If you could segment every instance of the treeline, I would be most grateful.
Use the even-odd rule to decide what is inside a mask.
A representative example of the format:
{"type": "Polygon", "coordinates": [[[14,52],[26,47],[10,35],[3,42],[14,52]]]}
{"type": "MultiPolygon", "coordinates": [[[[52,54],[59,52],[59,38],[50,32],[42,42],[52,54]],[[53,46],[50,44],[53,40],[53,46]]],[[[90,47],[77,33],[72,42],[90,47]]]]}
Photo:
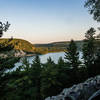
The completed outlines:
{"type": "Polygon", "coordinates": [[[36,47],[35,52],[35,53],[39,54],[43,54],[56,52],[63,52],[67,50],[63,47],[36,47]]]}
{"type": "MultiPolygon", "coordinates": [[[[36,51],[42,53],[40,54],[44,54],[52,52],[61,52],[66,51],[66,47],[68,47],[68,46],[70,42],[71,41],[64,41],[60,42],[55,42],[47,44],[34,44],[35,48],[36,46],[36,51]]],[[[81,41],[75,41],[76,44],[78,48],[78,50],[81,50],[83,42],[84,41],[79,40],[81,41]]]]}
{"type": "Polygon", "coordinates": [[[9,50],[21,50],[27,53],[27,52],[30,53],[34,53],[36,48],[33,46],[34,45],[29,42],[25,40],[12,38],[7,38],[9,39],[0,39],[0,47],[3,52],[4,46],[6,49],[4,51],[8,51],[6,50],[10,47],[13,47],[9,50]]]}
{"type": "Polygon", "coordinates": [[[31,65],[25,58],[23,61],[23,65],[17,68],[16,70],[7,72],[9,68],[10,70],[13,66],[14,68],[14,63],[18,60],[13,61],[11,60],[10,62],[8,58],[0,59],[0,96],[0,100],[23,100],[21,99],[28,100],[44,100],[46,97],[56,95],[60,93],[63,89],[71,86],[74,84],[76,84],[85,81],[87,78],[100,74],[100,49],[99,47],[95,45],[96,40],[94,36],[95,34],[95,29],[93,28],[91,28],[86,32],[85,37],[86,37],[84,41],[83,42],[82,50],[83,54],[83,62],[79,60],[79,52],[78,52],[76,43],[72,39],[71,41],[67,48],[67,50],[65,53],[65,60],[64,60],[61,58],[60,57],[57,64],[55,64],[50,57],[48,58],[46,63],[44,64],[41,63],[40,60],[39,56],[37,55],[33,61],[33,62],[31,65]],[[2,62],[4,63],[1,64],[1,61],[2,62]]]}

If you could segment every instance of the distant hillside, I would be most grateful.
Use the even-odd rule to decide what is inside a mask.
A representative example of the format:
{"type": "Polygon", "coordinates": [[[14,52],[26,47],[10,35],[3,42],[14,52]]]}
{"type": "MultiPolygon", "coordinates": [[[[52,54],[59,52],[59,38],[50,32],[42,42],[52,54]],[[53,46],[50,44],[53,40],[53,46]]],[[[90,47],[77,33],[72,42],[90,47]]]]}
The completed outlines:
{"type": "Polygon", "coordinates": [[[37,51],[39,51],[43,53],[57,52],[65,51],[67,46],[68,46],[68,42],[53,42],[55,43],[42,44],[34,44],[34,45],[37,49],[37,51]]]}
{"type": "MultiPolygon", "coordinates": [[[[7,45],[11,45],[12,48],[13,46],[12,50],[18,50],[16,51],[20,50],[19,51],[21,50],[22,53],[22,51],[25,52],[27,54],[32,54],[30,53],[34,54],[32,53],[37,54],[44,54],[52,52],[59,52],[67,50],[68,44],[71,42],[69,41],[56,42],[45,44],[32,44],[29,42],[25,40],[21,39],[10,39],[12,38],[8,39],[2,38],[4,39],[0,39],[0,47],[1,45],[0,49],[1,47],[5,47],[5,50],[8,51],[9,51],[7,45]]],[[[83,42],[84,41],[75,41],[79,51],[80,50],[81,50],[83,42]]],[[[100,39],[96,41],[96,46],[100,47],[100,39]]]]}
{"type": "MultiPolygon", "coordinates": [[[[65,51],[67,48],[70,42],[71,41],[64,41],[60,42],[56,42],[45,44],[34,44],[35,47],[39,49],[41,49],[41,48],[45,50],[48,49],[48,51],[54,51],[52,50],[57,51],[65,51]]],[[[75,41],[77,46],[78,46],[79,51],[80,50],[82,46],[83,42],[84,41],[75,41]]]]}
{"type": "MultiPolygon", "coordinates": [[[[43,52],[41,53],[45,53],[48,52],[46,53],[51,52],[56,52],[63,51],[67,50],[68,44],[69,46],[70,41],[63,41],[61,42],[56,42],[45,44],[34,44],[34,46],[38,49],[36,50],[43,52]]],[[[76,44],[78,48],[78,50],[82,50],[83,40],[79,40],[81,41],[75,41],[76,44]]],[[[100,39],[96,39],[96,41],[95,45],[99,47],[100,47],[100,39]]]]}
{"type": "MultiPolygon", "coordinates": [[[[69,46],[67,45],[71,42],[69,41],[63,41],[59,42],[55,42],[46,44],[34,44],[35,47],[64,47],[69,46]]],[[[75,41],[77,45],[79,45],[83,43],[83,41],[81,40],[79,41],[75,41]]]]}
{"type": "Polygon", "coordinates": [[[11,45],[13,48],[13,49],[17,50],[21,50],[25,52],[34,52],[35,50],[35,49],[34,45],[29,42],[25,40],[19,39],[0,39],[0,44],[1,44],[6,47],[7,45],[11,45]]]}

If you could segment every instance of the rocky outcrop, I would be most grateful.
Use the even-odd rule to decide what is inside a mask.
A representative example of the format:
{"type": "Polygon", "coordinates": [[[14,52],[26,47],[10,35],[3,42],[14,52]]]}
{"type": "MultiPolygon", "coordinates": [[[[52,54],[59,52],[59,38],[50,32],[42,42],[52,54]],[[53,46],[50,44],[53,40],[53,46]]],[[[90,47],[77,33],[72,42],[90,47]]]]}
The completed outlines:
{"type": "Polygon", "coordinates": [[[13,57],[22,57],[31,56],[35,56],[37,54],[33,53],[28,53],[28,54],[22,50],[10,50],[12,51],[8,51],[0,53],[0,57],[2,58],[13,57]]]}
{"type": "Polygon", "coordinates": [[[98,92],[96,91],[100,90],[100,75],[98,75],[98,76],[90,78],[83,83],[77,84],[78,85],[73,85],[73,86],[69,88],[65,88],[59,95],[46,98],[45,100],[93,100],[91,99],[92,97],[90,96],[94,95],[92,96],[96,95],[95,96],[97,95],[93,93],[98,92]]]}
{"type": "Polygon", "coordinates": [[[14,54],[15,57],[22,57],[26,55],[26,53],[24,51],[20,50],[18,52],[17,50],[14,54]]]}
{"type": "Polygon", "coordinates": [[[88,100],[100,100],[100,90],[99,90],[93,94],[88,100]]]}

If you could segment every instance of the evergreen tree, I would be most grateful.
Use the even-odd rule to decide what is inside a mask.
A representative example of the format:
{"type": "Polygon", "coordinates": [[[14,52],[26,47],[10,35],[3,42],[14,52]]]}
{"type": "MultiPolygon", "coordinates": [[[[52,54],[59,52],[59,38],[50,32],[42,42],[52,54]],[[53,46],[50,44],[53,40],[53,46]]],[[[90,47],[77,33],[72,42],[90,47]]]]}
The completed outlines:
{"type": "Polygon", "coordinates": [[[70,69],[72,69],[72,73],[74,74],[74,77],[72,77],[73,82],[74,81],[78,81],[78,68],[80,64],[79,57],[79,52],[77,51],[77,47],[74,41],[72,39],[70,43],[71,44],[69,44],[66,52],[65,53],[65,59],[68,61],[66,61],[70,69]]]}
{"type": "Polygon", "coordinates": [[[94,36],[95,32],[96,32],[94,28],[90,28],[85,34],[86,39],[84,40],[83,47],[82,52],[83,50],[84,65],[85,63],[88,73],[88,74],[90,77],[93,71],[93,68],[92,67],[94,63],[95,57],[95,48],[96,50],[95,45],[95,40],[94,36]]]}
{"type": "Polygon", "coordinates": [[[100,22],[100,0],[86,0],[85,4],[85,8],[86,6],[89,10],[90,14],[92,14],[94,19],[95,20],[99,22],[100,22]]]}
{"type": "Polygon", "coordinates": [[[61,91],[61,87],[62,83],[59,82],[58,77],[59,74],[58,69],[56,65],[52,60],[50,56],[47,60],[47,62],[44,66],[42,72],[41,76],[42,74],[41,86],[41,93],[43,97],[43,99],[44,99],[49,96],[56,95],[61,91]]]}
{"type": "Polygon", "coordinates": [[[0,22],[0,37],[2,37],[3,33],[4,31],[5,33],[8,29],[10,25],[8,22],[8,21],[5,23],[0,22]]]}
{"type": "Polygon", "coordinates": [[[93,71],[94,73],[92,74],[97,75],[99,75],[100,73],[100,48],[99,48],[96,53],[96,57],[93,65],[94,67],[93,66],[93,71]]]}
{"type": "Polygon", "coordinates": [[[68,47],[66,52],[65,53],[65,60],[66,58],[68,65],[69,63],[69,67],[73,69],[78,70],[79,64],[80,64],[79,57],[79,52],[77,51],[77,47],[74,41],[72,39],[68,47]]]}
{"type": "Polygon", "coordinates": [[[69,64],[65,63],[63,59],[62,58],[61,56],[58,61],[57,68],[59,74],[58,74],[57,78],[59,82],[60,83],[63,85],[59,86],[62,88],[60,89],[67,88],[73,85],[71,78],[73,77],[71,77],[72,75],[72,71],[69,67],[69,64]]]}
{"type": "MultiPolygon", "coordinates": [[[[16,61],[9,58],[11,57],[5,58],[1,58],[0,56],[0,96],[1,98],[4,94],[4,90],[5,86],[7,83],[6,79],[7,80],[6,78],[5,71],[13,67],[15,62],[16,61]],[[11,65],[9,64],[11,61],[11,65]]],[[[7,20],[6,24],[1,22],[0,23],[0,37],[2,37],[3,33],[4,31],[5,33],[8,29],[10,25],[7,20]]],[[[6,48],[2,45],[2,47],[0,43],[0,45],[0,52],[6,49],[8,49],[9,49],[10,46],[9,46],[6,48]]]]}
{"type": "Polygon", "coordinates": [[[61,67],[65,65],[65,63],[63,59],[62,58],[61,56],[58,60],[58,64],[60,68],[61,67]]]}
{"type": "Polygon", "coordinates": [[[42,70],[39,56],[37,54],[33,61],[33,65],[32,63],[31,67],[30,71],[31,69],[30,74],[31,76],[30,77],[32,81],[34,88],[36,88],[36,90],[35,93],[36,91],[35,96],[33,93],[34,97],[34,100],[41,100],[41,98],[42,100],[40,91],[41,85],[41,70],[42,70]]]}

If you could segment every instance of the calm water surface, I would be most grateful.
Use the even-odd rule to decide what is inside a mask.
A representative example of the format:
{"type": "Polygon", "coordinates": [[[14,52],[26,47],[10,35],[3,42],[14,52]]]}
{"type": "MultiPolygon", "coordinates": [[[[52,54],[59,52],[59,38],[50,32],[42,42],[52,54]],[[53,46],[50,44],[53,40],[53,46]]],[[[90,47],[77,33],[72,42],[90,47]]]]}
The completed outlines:
{"type": "MultiPolygon", "coordinates": [[[[51,57],[54,62],[57,63],[59,58],[62,57],[64,60],[65,54],[64,52],[58,52],[56,53],[50,53],[38,56],[40,57],[41,64],[42,63],[46,63],[48,58],[51,57]]],[[[34,61],[34,56],[32,57],[27,57],[27,60],[30,62],[28,63],[32,63],[33,59],[34,61]]],[[[22,65],[22,61],[19,62],[15,64],[16,67],[22,65]]],[[[82,53],[80,51],[80,61],[82,57],[82,53]]]]}
{"type": "MultiPolygon", "coordinates": [[[[48,58],[51,57],[54,62],[57,63],[59,58],[62,57],[64,60],[65,54],[64,52],[59,52],[57,53],[50,53],[43,55],[38,56],[40,57],[40,61],[43,63],[46,63],[48,58]]],[[[28,59],[31,64],[33,62],[31,61],[35,58],[33,57],[29,57],[28,59]]]]}
{"type": "MultiPolygon", "coordinates": [[[[57,63],[59,58],[62,57],[64,60],[65,54],[64,52],[59,52],[57,53],[50,53],[38,56],[40,57],[41,64],[42,63],[46,63],[48,58],[51,57],[54,62],[57,63]]],[[[30,62],[28,63],[32,63],[33,59],[34,61],[34,56],[32,57],[27,57],[27,60],[30,62]]],[[[22,60],[19,61],[19,62],[15,64],[15,67],[22,65],[22,60]]]]}

